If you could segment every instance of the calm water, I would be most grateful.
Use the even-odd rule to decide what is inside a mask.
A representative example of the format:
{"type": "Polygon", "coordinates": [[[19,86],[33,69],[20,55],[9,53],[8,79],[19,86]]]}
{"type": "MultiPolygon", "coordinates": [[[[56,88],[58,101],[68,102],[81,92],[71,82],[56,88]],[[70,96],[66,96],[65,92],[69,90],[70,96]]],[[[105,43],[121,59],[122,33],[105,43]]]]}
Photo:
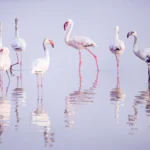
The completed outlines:
{"type": "Polygon", "coordinates": [[[13,75],[9,84],[6,73],[4,79],[4,95],[0,94],[0,149],[5,150],[16,149],[14,150],[26,149],[31,150],[52,149],[57,150],[64,149],[69,150],[86,149],[125,150],[142,149],[149,150],[150,144],[150,91],[148,90],[147,75],[147,68],[146,64],[137,58],[132,51],[133,38],[126,39],[127,32],[133,30],[138,32],[138,47],[143,48],[150,47],[150,16],[150,2],[147,0],[139,1],[141,0],[117,0],[111,1],[108,0],[100,2],[96,0],[89,1],[85,0],[81,1],[78,0],[74,1],[65,0],[61,2],[57,0],[53,1],[45,0],[33,0],[29,1],[21,0],[0,0],[0,20],[3,24],[3,44],[10,48],[12,62],[16,62],[16,56],[10,46],[14,33],[14,18],[19,17],[19,26],[20,36],[26,40],[27,48],[23,55],[23,71],[19,72],[19,66],[14,67],[13,75]],[[65,33],[63,29],[63,25],[68,18],[72,18],[74,22],[74,27],[72,35],[83,35],[91,37],[97,43],[99,47],[91,50],[97,55],[100,68],[100,72],[97,72],[94,60],[86,51],[82,51],[82,68],[79,73],[78,68],[79,58],[77,50],[70,47],[65,44],[64,39],[65,33]],[[51,64],[49,70],[44,76],[43,91],[43,97],[38,94],[36,84],[36,76],[31,74],[30,70],[33,60],[44,55],[42,46],[42,42],[45,37],[53,40],[55,44],[55,49],[49,47],[51,60],[51,64]],[[125,41],[126,49],[124,54],[120,60],[120,73],[117,78],[115,57],[110,52],[108,48],[114,39],[115,35],[115,27],[118,24],[120,28],[120,38],[125,41]]]}

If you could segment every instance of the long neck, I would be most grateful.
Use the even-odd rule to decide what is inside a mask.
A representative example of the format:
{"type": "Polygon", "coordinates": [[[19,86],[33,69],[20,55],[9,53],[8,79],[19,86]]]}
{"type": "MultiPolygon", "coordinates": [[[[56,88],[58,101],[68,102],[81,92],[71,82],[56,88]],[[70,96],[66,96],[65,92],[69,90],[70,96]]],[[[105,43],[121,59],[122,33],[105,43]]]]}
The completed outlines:
{"type": "Polygon", "coordinates": [[[65,41],[67,44],[70,38],[70,35],[73,27],[73,23],[72,22],[67,32],[66,33],[65,41]]]}
{"type": "Polygon", "coordinates": [[[49,52],[46,44],[44,40],[43,45],[43,47],[45,52],[45,56],[48,62],[49,62],[49,52]]]}
{"type": "Polygon", "coordinates": [[[0,22],[0,49],[2,46],[2,24],[0,22]]]}
{"type": "Polygon", "coordinates": [[[119,31],[116,30],[116,40],[119,40],[119,31]]]}
{"type": "Polygon", "coordinates": [[[15,36],[18,37],[19,37],[18,28],[18,21],[15,21],[15,36]]]}
{"type": "Polygon", "coordinates": [[[138,36],[134,35],[134,39],[133,50],[133,51],[136,55],[138,51],[137,48],[137,37],[138,36]]]}

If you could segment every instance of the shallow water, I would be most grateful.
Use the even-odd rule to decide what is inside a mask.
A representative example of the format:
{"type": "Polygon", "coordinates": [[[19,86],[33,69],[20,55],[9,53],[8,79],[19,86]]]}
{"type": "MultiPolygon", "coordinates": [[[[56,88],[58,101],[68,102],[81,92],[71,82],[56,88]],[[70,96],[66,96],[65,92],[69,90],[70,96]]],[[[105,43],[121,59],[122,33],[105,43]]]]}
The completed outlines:
{"type": "Polygon", "coordinates": [[[27,42],[27,48],[23,54],[23,70],[19,71],[19,65],[14,67],[13,75],[9,84],[6,73],[4,76],[4,95],[0,92],[0,149],[5,150],[9,150],[12,148],[16,150],[22,149],[38,149],[36,150],[47,149],[85,149],[89,150],[94,149],[117,150],[121,149],[126,150],[140,149],[148,150],[150,145],[149,143],[150,133],[150,92],[148,88],[147,78],[147,65],[135,56],[132,51],[133,38],[126,39],[127,32],[134,30],[138,35],[138,47],[143,48],[150,47],[149,41],[150,25],[149,17],[150,11],[150,2],[147,0],[142,1],[128,0],[119,0],[100,2],[95,0],[89,1],[62,1],[34,0],[30,1],[20,0],[0,0],[0,19],[3,24],[3,44],[10,48],[11,59],[13,64],[16,60],[16,56],[10,45],[14,35],[14,18],[19,17],[19,30],[20,36],[27,42]],[[64,41],[65,32],[63,29],[63,25],[68,18],[72,18],[74,22],[74,27],[72,35],[83,35],[91,37],[100,47],[91,49],[98,57],[100,72],[97,72],[94,60],[86,51],[82,50],[82,60],[83,62],[80,73],[78,70],[79,60],[78,51],[66,45],[64,41]],[[43,81],[43,96],[37,92],[36,80],[36,76],[31,74],[30,70],[32,65],[33,60],[44,55],[42,47],[42,42],[45,37],[53,40],[55,44],[55,49],[49,47],[51,62],[48,72],[44,74],[43,81]],[[126,48],[125,52],[120,59],[120,71],[117,77],[116,64],[115,58],[110,52],[108,48],[110,44],[114,41],[116,24],[120,26],[120,38],[125,42],[126,48]]]}

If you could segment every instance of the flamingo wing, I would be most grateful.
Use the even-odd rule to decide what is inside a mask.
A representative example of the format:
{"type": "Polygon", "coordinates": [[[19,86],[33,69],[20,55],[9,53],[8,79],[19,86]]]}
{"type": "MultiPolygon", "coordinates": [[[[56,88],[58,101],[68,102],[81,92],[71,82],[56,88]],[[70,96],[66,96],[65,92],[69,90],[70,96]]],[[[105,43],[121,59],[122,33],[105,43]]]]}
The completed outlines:
{"type": "Polygon", "coordinates": [[[97,47],[97,44],[89,38],[88,37],[80,36],[76,36],[72,38],[72,42],[82,47],[89,47],[90,46],[97,47]]]}
{"type": "Polygon", "coordinates": [[[11,45],[13,49],[18,50],[16,49],[20,49],[25,50],[26,46],[26,44],[24,40],[20,38],[15,38],[12,43],[11,45]]]}
{"type": "Polygon", "coordinates": [[[43,73],[44,72],[48,69],[49,64],[45,58],[40,58],[38,59],[33,62],[32,73],[36,73],[37,72],[38,73],[39,72],[43,73]]]}

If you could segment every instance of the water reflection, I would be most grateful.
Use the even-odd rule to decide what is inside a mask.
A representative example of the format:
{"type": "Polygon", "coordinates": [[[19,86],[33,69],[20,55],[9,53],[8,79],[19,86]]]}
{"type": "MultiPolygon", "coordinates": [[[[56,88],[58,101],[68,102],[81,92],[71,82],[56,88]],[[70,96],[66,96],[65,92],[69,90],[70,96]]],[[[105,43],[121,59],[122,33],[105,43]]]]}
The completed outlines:
{"type": "Polygon", "coordinates": [[[1,137],[5,129],[9,124],[11,112],[11,105],[7,97],[8,90],[9,88],[10,82],[9,80],[7,87],[6,86],[6,91],[4,94],[3,87],[3,82],[0,82],[1,93],[0,102],[0,143],[2,143],[2,141],[1,137]]]}
{"type": "Polygon", "coordinates": [[[113,88],[110,93],[110,98],[111,104],[115,105],[115,119],[116,123],[119,123],[119,116],[120,110],[120,106],[124,106],[125,91],[124,93],[123,89],[121,89],[120,84],[120,79],[119,72],[117,69],[117,77],[116,81],[117,79],[116,88],[113,88]]]}
{"type": "Polygon", "coordinates": [[[15,73],[13,77],[16,78],[16,86],[12,91],[11,96],[12,94],[12,98],[11,98],[13,102],[13,105],[16,105],[14,106],[15,112],[16,121],[15,126],[15,130],[18,130],[20,121],[20,116],[19,112],[20,104],[23,105],[27,104],[26,103],[26,93],[24,88],[23,87],[23,83],[22,83],[23,81],[22,70],[18,71],[20,72],[19,75],[15,75],[15,73]]]}
{"type": "Polygon", "coordinates": [[[131,130],[129,134],[134,134],[134,131],[138,130],[138,127],[136,126],[138,118],[138,105],[145,105],[145,108],[146,116],[148,116],[149,118],[150,114],[150,81],[148,84],[148,89],[145,91],[140,91],[138,95],[136,95],[134,101],[133,106],[134,114],[132,115],[128,115],[128,120],[127,124],[132,128],[130,128],[131,130]]]}
{"type": "Polygon", "coordinates": [[[99,71],[97,71],[96,75],[95,80],[92,85],[88,88],[83,88],[82,83],[81,66],[81,52],[80,54],[79,71],[78,70],[79,74],[79,86],[78,90],[74,91],[68,95],[65,99],[65,112],[64,110],[65,116],[65,127],[70,127],[68,128],[74,127],[75,122],[74,118],[75,110],[77,106],[82,105],[93,102],[94,100],[94,95],[96,94],[95,91],[97,87],[98,81],[99,71]]]}
{"type": "Polygon", "coordinates": [[[38,130],[43,133],[44,141],[45,144],[44,145],[45,147],[49,146],[47,147],[52,147],[54,142],[55,142],[54,140],[55,132],[54,134],[51,130],[51,123],[49,118],[48,113],[45,112],[43,106],[43,98],[40,99],[39,96],[39,92],[38,94],[37,103],[37,107],[35,111],[32,114],[32,124],[36,125],[40,127],[43,127],[38,130]]]}

